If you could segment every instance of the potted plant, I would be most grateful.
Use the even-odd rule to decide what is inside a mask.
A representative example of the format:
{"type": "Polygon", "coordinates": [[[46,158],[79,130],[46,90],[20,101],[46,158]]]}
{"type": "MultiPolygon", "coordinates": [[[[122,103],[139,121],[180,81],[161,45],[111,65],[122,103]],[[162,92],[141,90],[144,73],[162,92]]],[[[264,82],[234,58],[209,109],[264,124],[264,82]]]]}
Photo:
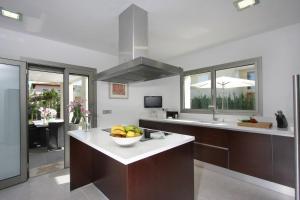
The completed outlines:
{"type": "Polygon", "coordinates": [[[47,121],[50,116],[50,112],[49,108],[40,107],[39,109],[40,113],[43,123],[43,124],[47,124],[48,122],[47,121]]]}

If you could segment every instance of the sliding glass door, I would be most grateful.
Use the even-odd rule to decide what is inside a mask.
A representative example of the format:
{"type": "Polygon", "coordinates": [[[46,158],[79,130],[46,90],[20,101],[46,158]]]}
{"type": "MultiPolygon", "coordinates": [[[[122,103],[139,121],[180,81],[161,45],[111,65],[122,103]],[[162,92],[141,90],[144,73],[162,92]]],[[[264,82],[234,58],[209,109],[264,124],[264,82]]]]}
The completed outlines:
{"type": "Polygon", "coordinates": [[[0,130],[0,189],[25,181],[27,178],[27,153],[26,130],[27,130],[26,123],[26,97],[26,73],[26,64],[22,62],[0,58],[0,130]]]}
{"type": "MultiPolygon", "coordinates": [[[[27,128],[28,123],[27,118],[27,84],[26,63],[24,62],[0,58],[0,144],[0,189],[26,181],[28,177],[28,161],[27,128]]],[[[94,78],[96,74],[96,69],[51,62],[31,60],[27,63],[29,67],[41,67],[46,70],[50,66],[58,70],[63,74],[63,88],[62,104],[65,106],[61,108],[61,116],[64,120],[65,146],[65,167],[69,167],[69,138],[66,133],[70,128],[70,117],[68,108],[69,102],[78,99],[85,100],[85,108],[91,112],[91,127],[97,127],[97,99],[96,82],[94,78]]]]}
{"type": "MultiPolygon", "coordinates": [[[[70,105],[74,101],[79,101],[83,103],[83,107],[90,112],[89,119],[90,127],[97,127],[97,99],[96,82],[94,78],[96,74],[96,69],[78,67],[74,67],[69,67],[65,69],[64,76],[64,80],[66,84],[64,86],[65,95],[64,98],[64,105],[70,105]]],[[[69,108],[67,106],[64,115],[66,131],[74,129],[74,124],[73,113],[68,112],[69,108]]],[[[65,139],[65,167],[69,167],[69,135],[65,139]]]]}

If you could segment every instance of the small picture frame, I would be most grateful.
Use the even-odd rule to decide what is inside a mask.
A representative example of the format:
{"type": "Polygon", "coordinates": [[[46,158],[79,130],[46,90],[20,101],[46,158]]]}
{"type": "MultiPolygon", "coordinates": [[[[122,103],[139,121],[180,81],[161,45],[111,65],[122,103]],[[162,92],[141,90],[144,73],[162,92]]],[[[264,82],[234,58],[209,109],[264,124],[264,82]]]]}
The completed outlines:
{"type": "Polygon", "coordinates": [[[109,98],[112,99],[128,99],[128,84],[118,83],[109,83],[109,98]]]}

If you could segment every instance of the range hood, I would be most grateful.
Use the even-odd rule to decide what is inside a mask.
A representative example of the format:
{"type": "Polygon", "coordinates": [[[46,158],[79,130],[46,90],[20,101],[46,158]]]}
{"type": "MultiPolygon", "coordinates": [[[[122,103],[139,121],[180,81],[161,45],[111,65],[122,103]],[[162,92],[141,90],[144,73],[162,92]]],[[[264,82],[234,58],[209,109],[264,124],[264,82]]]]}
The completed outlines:
{"type": "Polygon", "coordinates": [[[119,61],[119,65],[109,69],[101,72],[97,74],[97,80],[101,81],[121,83],[139,82],[158,79],[178,75],[183,72],[182,68],[174,66],[157,61],[147,58],[148,52],[148,15],[146,11],[133,4],[119,15],[119,61]]]}

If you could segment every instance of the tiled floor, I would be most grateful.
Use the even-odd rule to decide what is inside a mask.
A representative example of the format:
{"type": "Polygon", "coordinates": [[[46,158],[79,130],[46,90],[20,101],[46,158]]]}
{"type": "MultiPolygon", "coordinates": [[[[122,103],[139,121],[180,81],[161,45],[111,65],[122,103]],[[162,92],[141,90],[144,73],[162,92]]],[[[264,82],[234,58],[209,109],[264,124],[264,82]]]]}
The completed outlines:
{"type": "Polygon", "coordinates": [[[195,166],[195,199],[200,200],[294,200],[294,198],[289,196],[284,195],[273,191],[262,188],[255,185],[244,182],[212,171],[195,166]]]}
{"type": "Polygon", "coordinates": [[[29,152],[29,168],[35,168],[44,165],[50,164],[56,162],[63,161],[64,159],[64,150],[50,151],[48,151],[45,149],[40,148],[42,149],[30,149],[29,152]]]}
{"type": "Polygon", "coordinates": [[[51,151],[47,151],[47,149],[39,148],[41,149],[30,149],[29,152],[29,173],[30,177],[32,177],[43,174],[56,171],[64,168],[64,150],[51,151]]]}
{"type": "Polygon", "coordinates": [[[0,191],[0,200],[106,200],[105,196],[93,185],[91,184],[73,191],[71,193],[69,190],[69,171],[70,170],[66,169],[49,174],[31,178],[25,183],[14,186],[0,191]]]}
{"type": "MultiPolygon", "coordinates": [[[[0,190],[0,200],[77,200],[106,200],[107,198],[91,184],[76,190],[69,192],[69,174],[68,170],[63,170],[54,173],[33,178],[31,178],[28,182],[2,190],[0,190]]],[[[223,175],[212,171],[195,166],[195,199],[200,200],[293,200],[293,198],[288,196],[282,195],[278,193],[264,189],[258,187],[223,175]]]]}

